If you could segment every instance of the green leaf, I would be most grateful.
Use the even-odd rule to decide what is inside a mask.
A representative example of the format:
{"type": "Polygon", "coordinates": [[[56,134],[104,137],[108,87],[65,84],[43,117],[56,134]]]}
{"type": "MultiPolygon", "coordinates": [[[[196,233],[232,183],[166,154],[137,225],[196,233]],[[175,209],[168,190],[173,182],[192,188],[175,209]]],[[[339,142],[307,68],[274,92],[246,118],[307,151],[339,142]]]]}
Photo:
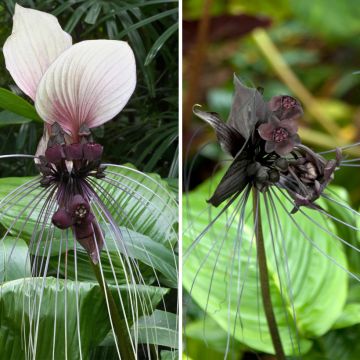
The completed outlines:
{"type": "Polygon", "coordinates": [[[359,324],[360,322],[360,304],[358,303],[350,303],[345,306],[340,316],[333,325],[331,329],[339,329],[348,327],[359,324]]]}
{"type": "Polygon", "coordinates": [[[178,27],[178,23],[176,22],[165,31],[156,41],[153,45],[146,57],[145,62],[145,66],[147,66],[151,63],[167,40],[177,31],[178,27]]]}
{"type": "Polygon", "coordinates": [[[174,8],[166,11],[164,11],[135,23],[125,29],[117,35],[117,38],[120,39],[124,36],[130,32],[134,30],[145,26],[165,17],[173,15],[178,13],[178,9],[174,8]]]}
{"type": "Polygon", "coordinates": [[[43,122],[37,113],[34,107],[25,100],[17,95],[3,88],[0,88],[0,108],[10,111],[16,114],[24,117],[30,119],[40,122],[43,122]]]}
{"type": "Polygon", "coordinates": [[[30,262],[27,256],[28,252],[28,248],[26,243],[24,240],[8,236],[0,241],[0,284],[4,282],[21,278],[31,276],[30,262]]]}
{"type": "MultiPolygon", "coordinates": [[[[190,358],[198,359],[202,358],[214,360],[223,360],[228,340],[228,333],[220,327],[215,321],[208,317],[205,324],[203,320],[199,320],[185,324],[184,329],[186,336],[186,355],[192,357],[190,358]]],[[[230,339],[230,352],[228,355],[228,359],[240,359],[241,354],[244,346],[234,339],[230,339]]]]}
{"type": "Polygon", "coordinates": [[[9,125],[13,125],[24,124],[32,121],[31,119],[24,117],[9,111],[5,110],[0,112],[0,127],[8,126],[9,125]]]}
{"type": "Polygon", "coordinates": [[[84,20],[86,23],[91,24],[95,24],[99,15],[101,11],[101,4],[96,2],[96,3],[93,4],[89,10],[84,20]]]}
{"type": "MultiPolygon", "coordinates": [[[[235,209],[233,204],[227,214],[218,219],[209,231],[204,235],[185,261],[183,268],[183,283],[188,292],[192,288],[191,295],[198,305],[226,331],[231,331],[237,340],[257,350],[273,353],[273,348],[259,295],[257,262],[255,245],[252,245],[253,233],[251,217],[251,196],[248,202],[246,217],[247,223],[239,236],[239,212],[235,217],[233,225],[229,228],[228,223],[235,209]],[[194,285],[194,275],[199,271],[194,285]]],[[[274,240],[277,254],[275,258],[268,224],[266,210],[262,208],[264,232],[270,278],[270,286],[274,311],[286,354],[296,353],[296,338],[292,306],[295,310],[300,346],[303,354],[311,348],[312,338],[321,336],[329,330],[343,311],[348,287],[347,274],[324,256],[308,241],[302,235],[278,203],[276,210],[279,218],[275,231],[274,240]],[[280,223],[284,237],[281,242],[280,223]],[[279,265],[279,276],[276,270],[279,265]],[[295,349],[291,346],[294,341],[295,349]]],[[[218,183],[219,176],[200,186],[184,200],[183,228],[187,229],[183,237],[183,245],[185,249],[189,247],[198,235],[221,210],[212,208],[211,212],[207,209],[206,200],[212,192],[213,185],[218,183]]],[[[326,254],[334,259],[343,267],[347,266],[344,251],[340,243],[323,232],[299,212],[294,217],[297,224],[326,254]]],[[[306,208],[305,213],[326,228],[336,233],[336,229],[330,220],[325,220],[321,214],[306,208]]],[[[278,193],[283,204],[291,211],[292,205],[278,193]]]]}
{"type": "Polygon", "coordinates": [[[179,319],[175,314],[159,310],[155,310],[152,315],[148,316],[144,316],[139,319],[136,327],[137,333],[139,337],[139,343],[151,344],[158,345],[166,346],[172,348],[178,348],[178,323],[179,319]]]}
{"type": "MultiPolygon", "coordinates": [[[[66,350],[69,357],[75,359],[80,358],[79,351],[77,320],[75,314],[79,311],[81,341],[82,355],[84,359],[89,358],[90,353],[104,338],[111,329],[104,297],[99,286],[92,283],[75,283],[71,281],[59,280],[52,278],[46,278],[44,284],[42,278],[28,278],[8,282],[1,286],[0,291],[0,345],[2,357],[9,359],[24,359],[24,351],[23,340],[21,336],[23,330],[22,326],[26,325],[28,331],[30,315],[29,310],[34,308],[27,303],[34,304],[39,311],[39,321],[37,351],[37,359],[47,359],[52,358],[53,345],[56,358],[64,359],[66,350]],[[56,329],[56,335],[54,338],[54,329],[56,329]],[[77,306],[77,293],[79,301],[77,306]]],[[[155,288],[141,286],[137,287],[137,294],[145,292],[147,296],[142,296],[142,300],[148,302],[145,307],[156,306],[166,291],[160,288],[155,288]]],[[[134,291],[123,285],[120,289],[127,313],[131,319],[129,291],[134,291]]],[[[117,297],[117,290],[112,285],[110,288],[115,298],[117,297]]],[[[36,323],[36,318],[32,321],[36,323]]]]}

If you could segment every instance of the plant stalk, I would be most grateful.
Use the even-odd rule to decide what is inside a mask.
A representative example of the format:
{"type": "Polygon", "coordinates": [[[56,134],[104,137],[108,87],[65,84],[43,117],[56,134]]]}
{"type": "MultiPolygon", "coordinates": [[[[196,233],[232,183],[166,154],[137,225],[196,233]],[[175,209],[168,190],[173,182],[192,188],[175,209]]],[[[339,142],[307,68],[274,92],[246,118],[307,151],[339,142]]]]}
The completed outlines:
{"type": "Polygon", "coordinates": [[[269,282],[269,277],[266,258],[266,254],[263,235],[260,204],[259,199],[259,192],[254,186],[252,190],[253,196],[253,211],[255,227],[255,231],[257,250],[257,254],[259,270],[260,283],[263,302],[264,309],[269,329],[277,360],[284,360],[286,359],[276,321],[275,315],[273,309],[271,298],[269,282]]]}
{"type": "Polygon", "coordinates": [[[132,348],[132,344],[127,330],[123,326],[123,322],[111,292],[105,280],[102,276],[99,264],[100,263],[94,264],[92,259],[89,257],[90,262],[95,275],[100,286],[102,290],[105,300],[107,299],[108,302],[111,320],[113,325],[114,332],[117,339],[118,344],[121,358],[125,360],[135,360],[135,356],[132,348]]]}

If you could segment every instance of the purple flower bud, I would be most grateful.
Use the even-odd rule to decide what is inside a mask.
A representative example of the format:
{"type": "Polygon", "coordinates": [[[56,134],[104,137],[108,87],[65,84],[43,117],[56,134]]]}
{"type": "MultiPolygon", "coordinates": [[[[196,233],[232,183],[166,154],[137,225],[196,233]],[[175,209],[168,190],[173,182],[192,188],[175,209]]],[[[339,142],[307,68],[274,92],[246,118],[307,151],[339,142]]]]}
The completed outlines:
{"type": "Polygon", "coordinates": [[[84,222],[85,219],[89,216],[90,212],[90,206],[87,200],[86,201],[82,195],[76,194],[72,199],[69,206],[69,212],[73,218],[75,218],[76,222],[84,222]]]}
{"type": "Polygon", "coordinates": [[[45,156],[47,161],[56,165],[60,163],[61,163],[62,160],[65,159],[65,155],[64,150],[62,145],[57,145],[59,144],[52,146],[47,148],[45,152],[45,156]]]}
{"type": "Polygon", "coordinates": [[[59,208],[53,215],[52,219],[52,223],[57,227],[61,229],[66,229],[73,225],[74,221],[70,214],[63,208],[59,208]]]}
{"type": "Polygon", "coordinates": [[[103,148],[100,144],[94,143],[86,143],[88,144],[84,144],[83,151],[84,155],[84,159],[90,161],[95,161],[100,160],[103,152],[103,148]]]}
{"type": "Polygon", "coordinates": [[[259,134],[262,139],[266,140],[265,147],[265,151],[268,153],[275,152],[281,156],[285,155],[291,152],[296,145],[300,144],[300,139],[297,134],[298,126],[295,120],[289,119],[281,121],[273,117],[268,123],[261,124],[258,129],[259,134]]]}
{"type": "Polygon", "coordinates": [[[82,239],[88,238],[88,237],[92,236],[94,232],[92,222],[85,222],[81,224],[75,224],[74,228],[75,236],[77,240],[82,239]]]}
{"type": "Polygon", "coordinates": [[[65,155],[67,160],[79,160],[83,159],[83,144],[75,143],[73,144],[64,146],[65,155]]]}
{"type": "Polygon", "coordinates": [[[269,109],[277,116],[279,120],[292,119],[294,120],[302,116],[303,112],[301,105],[296,99],[290,96],[274,96],[268,103],[269,109]]]}

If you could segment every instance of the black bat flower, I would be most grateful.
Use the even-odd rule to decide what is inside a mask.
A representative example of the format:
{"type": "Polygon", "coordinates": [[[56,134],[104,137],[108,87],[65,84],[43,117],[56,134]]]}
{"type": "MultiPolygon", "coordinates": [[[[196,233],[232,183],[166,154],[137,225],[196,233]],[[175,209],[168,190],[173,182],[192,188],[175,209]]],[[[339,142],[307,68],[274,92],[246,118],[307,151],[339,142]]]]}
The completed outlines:
{"type": "Polygon", "coordinates": [[[298,128],[297,120],[303,113],[301,105],[297,100],[289,96],[275,96],[268,103],[264,100],[260,90],[244,86],[236,76],[234,75],[235,93],[228,122],[223,122],[216,113],[209,113],[200,110],[198,106],[194,106],[194,113],[211,125],[215,129],[218,140],[224,150],[233,157],[233,161],[208,202],[216,206],[233,196],[238,196],[250,183],[263,193],[271,186],[277,186],[287,190],[289,194],[294,200],[294,213],[300,206],[315,207],[314,201],[318,199],[329,182],[333,179],[335,170],[339,166],[341,159],[341,151],[337,150],[336,159],[329,161],[302,144],[297,132],[298,128]]]}

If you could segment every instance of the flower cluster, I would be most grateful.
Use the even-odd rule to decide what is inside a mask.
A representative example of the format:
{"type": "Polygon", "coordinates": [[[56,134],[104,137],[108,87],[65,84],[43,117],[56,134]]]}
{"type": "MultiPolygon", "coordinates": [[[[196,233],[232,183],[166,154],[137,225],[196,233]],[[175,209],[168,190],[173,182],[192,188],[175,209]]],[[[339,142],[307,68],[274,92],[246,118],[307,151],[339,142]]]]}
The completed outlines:
{"type": "Polygon", "coordinates": [[[223,122],[216,113],[209,113],[200,110],[198,106],[194,106],[194,113],[211,125],[215,129],[218,140],[225,151],[229,153],[234,159],[231,165],[218,185],[213,195],[209,200],[212,205],[217,206],[227,199],[239,195],[250,183],[264,193],[270,186],[275,185],[285,189],[294,200],[294,212],[301,206],[316,207],[313,202],[318,199],[329,182],[333,179],[335,170],[339,166],[341,159],[341,151],[337,151],[336,159],[327,160],[301,143],[298,133],[298,119],[302,116],[303,112],[301,105],[296,99],[290,96],[276,96],[266,103],[259,90],[246,87],[235,77],[235,94],[228,122],[223,122]]]}
{"type": "Polygon", "coordinates": [[[91,176],[99,179],[104,177],[105,166],[100,165],[103,147],[92,140],[91,129],[99,126],[110,120],[123,109],[135,89],[136,83],[136,68],[134,55],[127,42],[110,40],[97,40],[83,41],[74,45],[70,35],[63,31],[55,17],[46,13],[16,5],[15,8],[13,32],[6,41],[3,48],[6,66],[18,87],[34,101],[37,112],[44,121],[44,134],[38,146],[35,162],[41,174],[40,186],[51,188],[50,197],[54,192],[57,203],[57,209],[52,215],[52,224],[61,229],[72,229],[75,237],[87,251],[95,264],[98,260],[103,244],[103,234],[91,208],[92,197],[96,194],[87,180],[91,176]]]}

